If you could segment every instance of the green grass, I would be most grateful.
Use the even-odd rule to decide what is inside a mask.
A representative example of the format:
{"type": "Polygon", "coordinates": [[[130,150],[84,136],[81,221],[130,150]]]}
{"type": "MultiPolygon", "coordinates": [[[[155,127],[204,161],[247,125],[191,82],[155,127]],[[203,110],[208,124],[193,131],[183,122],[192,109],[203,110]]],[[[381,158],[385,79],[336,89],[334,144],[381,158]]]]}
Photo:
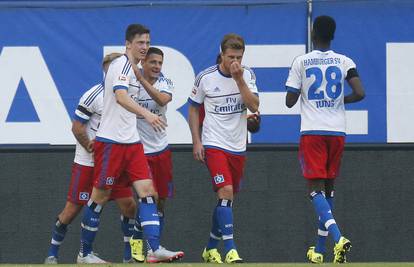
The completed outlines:
{"type": "MultiPolygon", "coordinates": [[[[170,266],[189,267],[218,267],[217,264],[191,263],[180,263],[170,264],[166,263],[164,264],[138,264],[134,265],[120,264],[100,264],[99,267],[125,267],[129,266],[150,267],[166,267],[170,266]]],[[[401,267],[414,267],[414,263],[398,262],[378,262],[374,263],[348,263],[344,266],[349,267],[401,267]]],[[[243,264],[235,264],[236,266],[247,267],[306,267],[317,266],[307,263],[245,263],[243,264]]],[[[0,264],[0,267],[42,267],[47,265],[41,264],[0,264]]],[[[325,263],[320,266],[322,267],[338,267],[338,264],[325,263]]],[[[76,264],[58,264],[62,267],[69,266],[73,266],[76,264]]],[[[91,265],[75,265],[78,267],[91,267],[91,265]]],[[[223,266],[235,266],[233,265],[220,265],[223,266]]]]}

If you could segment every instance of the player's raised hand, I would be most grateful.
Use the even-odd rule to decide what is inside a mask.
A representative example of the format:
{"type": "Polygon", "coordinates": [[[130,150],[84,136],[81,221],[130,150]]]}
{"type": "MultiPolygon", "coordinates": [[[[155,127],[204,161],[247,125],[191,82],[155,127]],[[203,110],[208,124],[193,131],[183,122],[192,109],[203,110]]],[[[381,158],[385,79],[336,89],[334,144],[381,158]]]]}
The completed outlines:
{"type": "Polygon", "coordinates": [[[164,130],[168,126],[166,122],[159,116],[148,111],[144,115],[145,120],[151,125],[156,132],[160,132],[164,130]]]}
{"type": "Polygon", "coordinates": [[[195,143],[193,146],[193,153],[194,159],[203,163],[205,162],[205,157],[204,148],[202,144],[200,143],[195,143]]]}
{"type": "Polygon", "coordinates": [[[141,71],[138,67],[137,64],[132,63],[134,62],[128,55],[128,59],[131,65],[133,71],[136,77],[137,81],[141,81],[143,79],[143,75],[141,71]]]}
{"type": "Polygon", "coordinates": [[[238,61],[235,61],[231,63],[230,68],[230,72],[233,79],[237,80],[242,78],[243,76],[243,69],[241,65],[238,61]]]}

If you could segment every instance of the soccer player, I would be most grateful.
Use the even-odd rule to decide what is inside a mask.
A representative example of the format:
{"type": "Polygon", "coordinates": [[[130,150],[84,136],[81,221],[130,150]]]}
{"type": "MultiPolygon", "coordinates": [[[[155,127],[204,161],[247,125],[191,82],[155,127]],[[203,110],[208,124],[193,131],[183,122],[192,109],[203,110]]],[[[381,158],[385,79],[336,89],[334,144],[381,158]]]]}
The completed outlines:
{"type": "Polygon", "coordinates": [[[189,121],[193,143],[193,155],[196,160],[206,164],[212,178],[212,185],[217,194],[218,202],[214,210],[212,218],[212,226],[208,243],[201,256],[205,262],[222,263],[222,258],[217,249],[218,242],[222,239],[224,243],[225,263],[232,263],[242,262],[233,240],[233,218],[232,207],[234,195],[239,191],[244,169],[247,131],[246,108],[255,113],[259,106],[259,101],[254,73],[248,68],[241,65],[245,47],[243,38],[236,34],[226,34],[221,43],[221,63],[208,68],[200,73],[196,78],[189,101],[189,121]],[[199,107],[204,102],[205,114],[202,130],[202,136],[200,140],[199,107]]]}
{"type": "Polygon", "coordinates": [[[293,62],[286,84],[287,93],[286,98],[286,104],[289,108],[295,105],[301,94],[301,133],[299,151],[299,161],[301,165],[303,176],[307,179],[309,196],[319,218],[318,239],[315,247],[310,247],[307,253],[309,261],[315,263],[322,263],[325,251],[325,240],[329,233],[335,242],[334,251],[334,263],[346,263],[346,253],[351,249],[351,242],[342,235],[332,213],[334,190],[334,181],[338,174],[344,146],[346,127],[344,104],[360,101],[364,98],[365,93],[354,62],[349,58],[341,54],[336,53],[330,49],[330,44],[334,37],[336,26],[334,19],[328,16],[319,16],[314,20],[312,34],[314,50],[307,54],[297,57],[293,62]],[[344,80],[346,80],[352,89],[352,93],[344,97],[344,80]]]}
{"type": "MultiPolygon", "coordinates": [[[[51,242],[45,264],[58,264],[58,251],[65,237],[68,226],[79,213],[84,205],[88,202],[92,190],[94,161],[93,160],[93,142],[100,119],[103,102],[103,82],[94,86],[83,94],[76,109],[72,126],[72,130],[77,140],[74,162],[73,163],[71,180],[66,205],[57,218],[53,230],[51,242]]],[[[130,246],[128,241],[132,235],[132,228],[134,224],[134,219],[136,206],[131,187],[126,184],[116,184],[110,198],[116,201],[121,211],[121,224],[124,235],[125,248],[123,262],[132,262],[130,246]]],[[[105,73],[106,73],[111,62],[116,58],[123,55],[119,53],[112,53],[104,57],[102,66],[105,73]]]]}
{"type": "Polygon", "coordinates": [[[136,215],[139,219],[143,228],[144,237],[148,242],[152,252],[147,262],[155,262],[172,261],[178,259],[182,256],[167,250],[159,245],[159,219],[156,206],[154,186],[149,171],[148,165],[138,133],[136,126],[136,116],[143,117],[156,131],[165,130],[166,124],[161,117],[152,113],[135,102],[132,97],[137,95],[137,89],[140,85],[132,70],[131,63],[136,65],[145,57],[149,47],[150,40],[149,29],[139,24],[131,24],[126,28],[125,41],[126,50],[125,55],[113,61],[108,70],[104,85],[104,100],[101,121],[96,136],[96,140],[94,144],[95,154],[94,185],[91,197],[84,211],[82,222],[81,241],[80,251],[77,259],[77,263],[104,263],[106,262],[92,253],[92,245],[99,227],[100,215],[105,204],[108,200],[114,184],[126,179],[131,183],[139,196],[140,208],[136,215]]]}
{"type": "MultiPolygon", "coordinates": [[[[172,197],[174,190],[172,178],[172,167],[171,152],[168,146],[168,141],[166,131],[155,131],[149,123],[141,117],[137,117],[137,128],[144,147],[144,152],[149,164],[157,195],[157,206],[160,223],[160,237],[161,237],[164,224],[164,210],[166,199],[172,197]]],[[[163,76],[161,72],[164,59],[163,51],[155,47],[150,47],[145,58],[142,62],[142,71],[136,66],[132,66],[134,73],[141,85],[139,88],[138,96],[135,100],[143,107],[156,114],[166,121],[167,104],[172,100],[172,95],[174,86],[171,80],[163,76]]],[[[145,259],[143,252],[143,236],[140,222],[137,219],[133,238],[130,240],[132,251],[132,257],[139,262],[143,262],[145,259]]],[[[176,252],[183,255],[183,252],[176,252]]]]}

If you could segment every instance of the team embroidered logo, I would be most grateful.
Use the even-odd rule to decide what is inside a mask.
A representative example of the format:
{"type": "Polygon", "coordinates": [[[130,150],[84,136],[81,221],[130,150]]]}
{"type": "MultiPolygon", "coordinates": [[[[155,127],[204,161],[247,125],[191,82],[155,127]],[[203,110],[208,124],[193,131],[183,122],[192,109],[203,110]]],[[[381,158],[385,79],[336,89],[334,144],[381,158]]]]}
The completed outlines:
{"type": "Polygon", "coordinates": [[[192,90],[192,95],[196,95],[197,93],[197,89],[194,87],[192,90]]]}
{"type": "Polygon", "coordinates": [[[216,87],[215,87],[213,91],[216,92],[220,92],[220,88],[216,87]]]}
{"type": "Polygon", "coordinates": [[[79,200],[89,200],[89,193],[87,192],[80,192],[79,195],[79,200]]]}
{"type": "Polygon", "coordinates": [[[106,180],[106,185],[113,185],[114,183],[114,177],[107,177],[106,180]]]}
{"type": "Polygon", "coordinates": [[[119,81],[126,81],[127,79],[126,75],[120,75],[118,78],[119,81]]]}
{"type": "Polygon", "coordinates": [[[224,176],[221,174],[217,174],[214,178],[214,180],[215,184],[219,184],[224,182],[224,176]]]}

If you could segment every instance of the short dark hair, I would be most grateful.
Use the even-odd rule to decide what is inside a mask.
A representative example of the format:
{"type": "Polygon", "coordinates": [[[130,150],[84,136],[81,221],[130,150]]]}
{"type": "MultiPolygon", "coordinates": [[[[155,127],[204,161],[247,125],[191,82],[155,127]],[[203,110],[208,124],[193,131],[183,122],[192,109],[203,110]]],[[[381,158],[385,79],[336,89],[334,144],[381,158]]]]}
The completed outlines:
{"type": "Polygon", "coordinates": [[[162,50],[156,47],[150,47],[147,52],[146,57],[147,57],[152,54],[156,54],[162,56],[164,59],[164,54],[162,50]]]}
{"type": "Polygon", "coordinates": [[[140,24],[131,24],[127,27],[125,35],[125,40],[130,42],[134,39],[135,35],[149,34],[150,32],[150,30],[146,27],[140,24]]]}
{"type": "Polygon", "coordinates": [[[328,42],[334,39],[334,34],[336,29],[336,25],[335,21],[332,17],[323,15],[325,16],[320,16],[316,17],[314,21],[313,26],[314,37],[319,40],[324,42],[328,42]]]}
{"type": "Polygon", "coordinates": [[[244,40],[240,35],[233,33],[229,33],[231,34],[226,34],[223,38],[221,42],[221,50],[223,53],[227,50],[225,49],[233,49],[238,50],[242,49],[244,52],[245,48],[245,45],[244,40]]]}

